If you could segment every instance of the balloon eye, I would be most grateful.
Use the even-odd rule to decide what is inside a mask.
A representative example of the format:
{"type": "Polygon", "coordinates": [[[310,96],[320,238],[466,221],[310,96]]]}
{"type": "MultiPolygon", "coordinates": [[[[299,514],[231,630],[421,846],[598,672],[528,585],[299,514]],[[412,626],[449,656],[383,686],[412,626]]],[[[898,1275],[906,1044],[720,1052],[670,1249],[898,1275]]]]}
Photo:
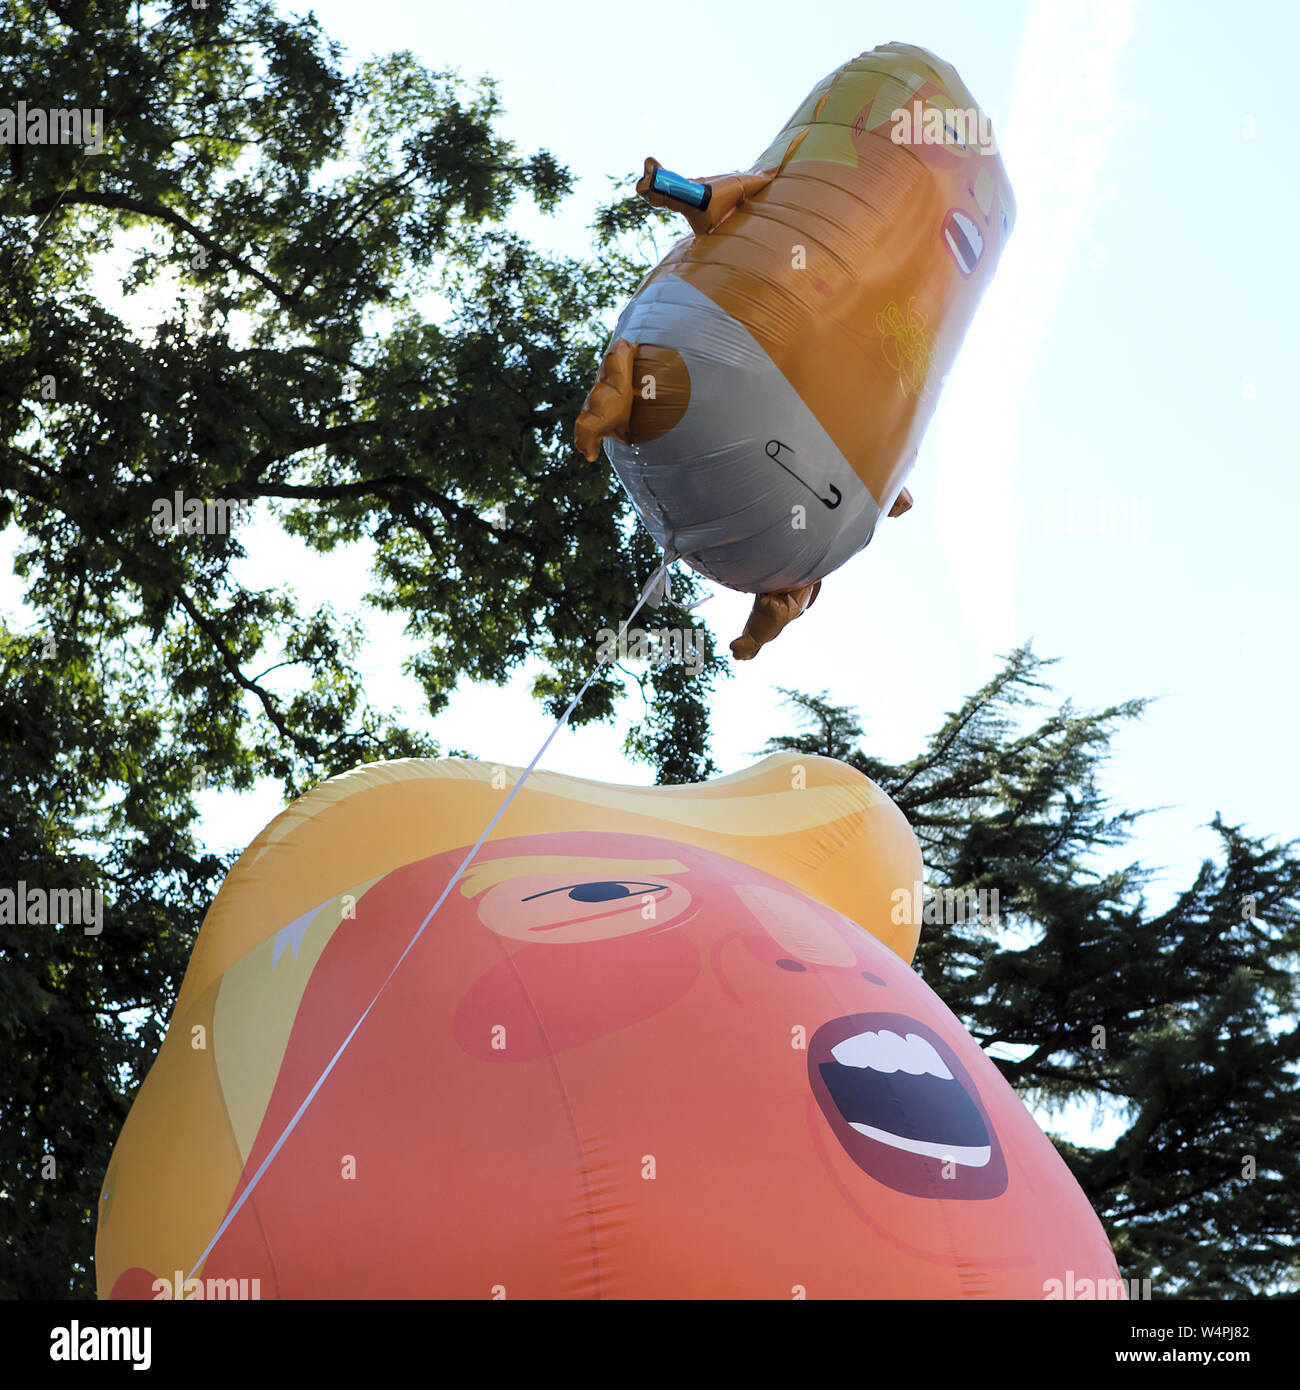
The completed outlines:
{"type": "Polygon", "coordinates": [[[610,881],[601,881],[576,885],[568,890],[569,899],[580,902],[599,902],[631,896],[631,891],[623,884],[610,881]]]}
{"type": "Polygon", "coordinates": [[[564,886],[529,895],[520,901],[528,902],[558,894],[566,894],[571,901],[590,903],[623,899],[653,891],[660,892],[667,891],[668,885],[653,883],[633,882],[631,886],[623,882],[602,880],[564,886]]]}
{"type": "Polygon", "coordinates": [[[777,966],[785,970],[801,972],[805,971],[806,967],[802,964],[791,959],[781,958],[775,962],[777,966]]]}

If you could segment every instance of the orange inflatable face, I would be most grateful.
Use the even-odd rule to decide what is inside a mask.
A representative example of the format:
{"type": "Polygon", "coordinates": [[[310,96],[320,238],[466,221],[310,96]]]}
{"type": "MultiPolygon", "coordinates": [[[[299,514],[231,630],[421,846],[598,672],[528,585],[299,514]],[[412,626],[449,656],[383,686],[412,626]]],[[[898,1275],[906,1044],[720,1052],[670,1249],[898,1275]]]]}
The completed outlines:
{"type": "MultiPolygon", "coordinates": [[[[396,868],[353,895],[353,906],[308,949],[320,912],[308,912],[266,943],[277,962],[303,964],[308,977],[240,1175],[221,1200],[227,1211],[288,1128],[290,1132],[199,1272],[206,1281],[258,1281],[262,1297],[1042,1297],[1046,1279],[1116,1277],[1101,1227],[1055,1151],[958,1021],[895,952],[832,907],[759,867],[689,841],[615,830],[579,829],[490,840],[405,958],[295,1127],[293,1118],[465,856],[460,847],[396,868]]],[[[125,1260],[105,1292],[144,1298],[198,1251],[179,1249],[166,1267],[125,1260]]]]}
{"type": "MultiPolygon", "coordinates": [[[[455,1013],[457,1041],[466,1054],[487,1062],[528,1061],[621,1032],[649,1016],[661,1021],[633,1045],[676,1075],[697,1074],[698,1088],[676,1096],[665,1130],[698,1132],[705,1116],[739,1098],[747,1116],[778,1113],[784,1088],[737,1061],[732,1046],[752,1031],[772,1033],[808,1059],[789,1068],[797,1102],[805,1082],[837,1142],[859,1168],[894,1190],[930,1196],[935,1158],[952,1158],[945,1197],[992,1197],[1006,1190],[1007,1167],[975,1085],[948,1042],[921,1018],[873,1011],[898,999],[886,976],[866,968],[871,961],[889,973],[899,963],[846,919],[762,871],[686,846],[629,836],[590,834],[520,842],[532,855],[488,861],[480,867],[489,877],[510,873],[481,895],[477,922],[527,947],[480,975],[455,1013]],[[684,1017],[664,1018],[671,1005],[689,998],[681,1012],[722,1021],[735,1011],[735,1040],[712,1036],[718,1030],[683,1030],[684,1017]],[[844,1003],[864,1010],[821,1022],[816,998],[833,982],[844,990],[844,1003]],[[481,1020],[508,1017],[524,1048],[514,1054],[481,1020]],[[583,996],[597,983],[601,1000],[597,1014],[583,996]],[[720,1075],[745,1082],[717,1095],[720,1075]],[[554,1016],[559,1038],[541,1023],[542,1012],[554,1016]],[[910,1115],[905,1133],[895,1132],[902,1112],[910,1115]],[[555,951],[567,945],[599,949],[555,951]]],[[[757,1138],[752,1126],[729,1116],[720,1145],[748,1148],[757,1138]]],[[[622,1040],[608,1044],[617,1077],[635,1075],[641,1068],[622,1040]]]]}
{"type": "Polygon", "coordinates": [[[884,113],[879,97],[856,115],[852,126],[853,144],[860,161],[879,156],[879,147],[871,143],[872,134],[889,134],[890,142],[911,152],[920,162],[941,175],[950,205],[940,224],[940,243],[962,279],[990,280],[1015,221],[1015,203],[985,114],[976,107],[958,108],[940,85],[926,81],[917,86],[908,104],[884,113]]]}

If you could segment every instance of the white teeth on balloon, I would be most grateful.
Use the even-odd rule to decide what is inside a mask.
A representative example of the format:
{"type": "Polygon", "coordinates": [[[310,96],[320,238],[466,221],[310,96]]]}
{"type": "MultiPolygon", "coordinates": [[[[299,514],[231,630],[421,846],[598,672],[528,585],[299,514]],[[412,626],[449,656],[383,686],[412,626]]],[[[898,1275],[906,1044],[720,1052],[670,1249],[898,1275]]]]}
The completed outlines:
{"type": "Polygon", "coordinates": [[[914,1033],[902,1036],[889,1030],[872,1031],[868,1030],[843,1040],[830,1050],[834,1059],[843,1065],[885,1073],[903,1072],[911,1075],[928,1074],[947,1080],[953,1079],[952,1074],[935,1048],[925,1039],[914,1033]]]}
{"type": "Polygon", "coordinates": [[[878,1128],[860,1123],[850,1122],[851,1128],[863,1135],[897,1149],[946,1162],[952,1162],[962,1166],[979,1168],[987,1165],[991,1156],[991,1146],[954,1146],[941,1143],[907,1138],[878,1128]]]}
{"type": "Polygon", "coordinates": [[[974,220],[964,213],[954,210],[951,216],[951,221],[964,237],[969,253],[961,245],[950,229],[945,228],[944,235],[954,256],[965,273],[971,274],[983,253],[983,237],[974,220]]]}

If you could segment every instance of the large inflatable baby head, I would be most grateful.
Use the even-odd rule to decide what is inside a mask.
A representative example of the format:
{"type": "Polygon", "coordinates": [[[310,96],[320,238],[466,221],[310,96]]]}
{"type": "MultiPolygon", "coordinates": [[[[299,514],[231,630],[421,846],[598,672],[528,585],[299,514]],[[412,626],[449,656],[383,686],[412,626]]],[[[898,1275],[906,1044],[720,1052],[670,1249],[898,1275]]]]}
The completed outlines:
{"type": "Polygon", "coordinates": [[[520,773],[468,760],[408,761],[365,767],[326,783],[290,807],[257,838],[230,873],[201,929],[162,1049],[129,1114],[103,1184],[96,1256],[102,1297],[695,1298],[1043,1297],[1048,1280],[1115,1280],[1115,1264],[1099,1223],[1055,1150],[964,1028],[908,965],[918,934],[910,904],[922,872],[917,844],[899,810],[868,779],[834,760],[777,755],[740,774],[692,787],[631,788],[535,772],[435,914],[431,911],[520,773]]]}

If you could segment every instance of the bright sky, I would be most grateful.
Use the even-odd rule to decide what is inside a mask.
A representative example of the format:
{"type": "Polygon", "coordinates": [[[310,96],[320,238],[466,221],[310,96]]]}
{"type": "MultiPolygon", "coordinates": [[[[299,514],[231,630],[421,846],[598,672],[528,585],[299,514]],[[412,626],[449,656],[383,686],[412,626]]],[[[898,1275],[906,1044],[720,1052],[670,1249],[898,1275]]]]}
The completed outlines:
{"type": "MultiPolygon", "coordinates": [[[[901,759],[997,667],[997,655],[1026,638],[1053,657],[1059,690],[1088,707],[1146,694],[1162,696],[1144,722],[1119,736],[1107,786],[1118,805],[1169,808],[1148,819],[1131,856],[1173,870],[1168,886],[1186,882],[1216,841],[1204,825],[1214,813],[1284,839],[1300,832],[1289,785],[1296,770],[1294,605],[1299,573],[1291,531],[1300,496],[1288,370],[1294,356],[1283,229],[1298,222],[1292,110],[1282,58],[1300,42],[1300,10],[1278,2],[1224,12],[1207,4],[928,4],[901,20],[897,6],[833,0],[757,0],[699,5],[663,24],[642,7],[504,0],[426,7],[411,0],[325,0],[310,7],[353,57],[408,46],[428,65],[497,77],[507,111],[502,129],[527,150],[546,146],[580,178],[577,194],[557,217],[523,213],[517,224],[538,242],[579,255],[588,248],[590,210],[649,153],[684,173],[748,168],[815,81],[857,52],[894,39],[921,44],[954,64],[993,120],[1020,210],[1011,243],[962,350],[909,484],[917,504],[826,583],[816,608],[718,688],[713,752],[725,773],[747,764],[770,735],[791,725],[773,687],[792,684],[859,707],[873,750],[901,759]]],[[[551,726],[527,694],[527,673],[503,689],[466,688],[433,727],[444,743],[504,763],[527,764],[551,726]]],[[[648,782],[652,773],[618,751],[636,699],[619,725],[561,733],[545,765],[605,781],[648,782]]],[[[244,844],[280,804],[274,787],[259,798],[210,800],[208,829],[219,844],[244,844]]],[[[375,697],[417,707],[414,686],[393,676],[401,634],[372,621],[375,697]]],[[[344,601],[359,589],[331,562],[300,556],[292,566],[306,593],[344,601]]],[[[739,632],[749,601],[721,590],[703,611],[722,644],[739,632]]],[[[272,582],[286,571],[282,547],[268,545],[248,569],[272,582]]]]}
{"type": "MultiPolygon", "coordinates": [[[[873,751],[902,759],[1025,638],[1060,661],[1058,689],[1086,707],[1144,694],[1163,696],[1142,724],[1121,734],[1106,785],[1118,805],[1169,808],[1148,819],[1129,857],[1172,868],[1167,888],[1187,882],[1216,839],[1203,826],[1215,813],[1285,839],[1300,833],[1290,787],[1297,768],[1294,614],[1298,572],[1292,528],[1300,496],[1292,405],[1294,279],[1285,236],[1298,222],[1291,81],[1282,61],[1300,42],[1300,9],[1278,0],[1224,12],[1206,3],[932,3],[901,16],[897,5],[831,0],[711,0],[662,21],[644,7],[500,0],[427,6],[414,0],[323,0],[310,6],[353,59],[408,46],[429,66],[496,76],[507,111],[502,127],[525,150],[547,147],[580,178],[577,193],[554,218],[523,210],[517,227],[555,250],[585,253],[592,209],[650,153],[684,174],[748,168],[815,82],[854,54],[893,39],[922,44],[953,64],[992,118],[1020,210],[1010,245],[959,357],[909,482],[917,505],[826,582],[816,608],[716,690],[713,752],[725,773],[747,765],[768,737],[792,726],[774,686],[794,685],[858,707],[873,751]]],[[[527,764],[552,725],[527,693],[531,669],[503,689],[466,687],[432,727],[443,743],[501,763],[527,764]]],[[[255,523],[244,577],[262,585],[293,581],[305,602],[351,607],[367,583],[364,555],[323,559],[255,523]]],[[[618,725],[561,733],[544,765],[601,780],[649,783],[652,770],[622,758],[620,743],[641,702],[633,695],[618,725]]],[[[283,805],[276,785],[250,795],[202,797],[205,834],[215,848],[242,848],[283,805]]],[[[419,719],[419,692],[397,669],[408,648],[397,622],[368,614],[371,697],[419,719]]],[[[721,590],[703,611],[722,647],[741,629],[749,600],[721,590]]],[[[2,574],[0,592],[12,612],[17,586],[2,574]]]]}

